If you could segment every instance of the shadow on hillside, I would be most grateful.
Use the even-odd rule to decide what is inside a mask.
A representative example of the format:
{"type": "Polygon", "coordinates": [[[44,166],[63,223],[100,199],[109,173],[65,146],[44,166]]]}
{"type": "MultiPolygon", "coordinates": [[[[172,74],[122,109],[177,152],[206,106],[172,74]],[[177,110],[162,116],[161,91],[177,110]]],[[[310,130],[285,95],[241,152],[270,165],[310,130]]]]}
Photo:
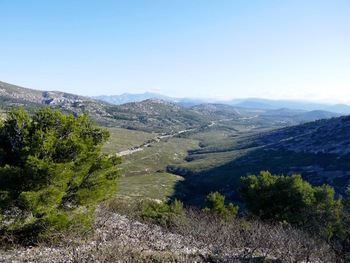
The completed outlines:
{"type": "Polygon", "coordinates": [[[175,192],[171,199],[177,198],[184,202],[185,205],[189,205],[204,206],[205,197],[212,191],[218,191],[226,196],[226,200],[231,202],[232,201],[236,203],[242,201],[238,191],[240,184],[240,177],[249,174],[255,174],[260,172],[260,170],[270,170],[270,168],[263,165],[264,164],[259,165],[259,160],[255,159],[256,161],[254,165],[252,165],[251,159],[258,154],[259,151],[253,151],[248,154],[223,165],[211,169],[198,172],[194,172],[184,167],[179,166],[175,167],[168,167],[168,171],[181,176],[186,180],[176,182],[178,183],[175,186],[175,192]]]}
{"type": "Polygon", "coordinates": [[[212,191],[218,191],[226,196],[226,201],[237,203],[243,202],[238,191],[240,184],[240,177],[252,174],[259,174],[260,171],[267,170],[273,174],[286,175],[300,173],[304,179],[315,185],[321,185],[325,183],[332,185],[338,193],[342,193],[343,181],[350,177],[344,174],[344,177],[337,177],[338,181],[324,176],[320,173],[309,168],[311,167],[321,167],[321,169],[332,171],[338,173],[349,170],[350,159],[350,155],[342,160],[337,155],[329,154],[298,153],[291,151],[266,151],[261,149],[251,151],[245,155],[223,165],[207,170],[196,173],[192,172],[184,167],[171,167],[170,171],[175,174],[183,176],[185,180],[177,182],[175,186],[175,192],[171,199],[179,199],[183,201],[185,205],[191,205],[204,206],[205,197],[212,191]]]}

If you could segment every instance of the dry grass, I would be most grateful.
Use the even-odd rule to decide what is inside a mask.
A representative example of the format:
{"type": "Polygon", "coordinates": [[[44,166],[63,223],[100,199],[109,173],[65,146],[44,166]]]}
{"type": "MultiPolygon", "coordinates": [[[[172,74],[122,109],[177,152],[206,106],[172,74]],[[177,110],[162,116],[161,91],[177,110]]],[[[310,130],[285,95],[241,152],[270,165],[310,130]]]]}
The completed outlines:
{"type": "Polygon", "coordinates": [[[334,262],[334,255],[328,246],[324,243],[313,239],[304,232],[285,226],[273,224],[267,224],[257,220],[246,221],[241,218],[233,218],[227,221],[223,221],[197,209],[186,209],[186,219],[179,219],[177,224],[170,229],[165,229],[153,224],[141,223],[135,220],[136,210],[134,204],[118,204],[118,210],[123,209],[127,216],[115,213],[115,201],[100,206],[96,213],[96,221],[94,233],[86,237],[78,237],[68,233],[62,242],[57,244],[46,243],[36,247],[24,248],[18,247],[14,249],[0,251],[0,262],[334,262]]]}
{"type": "Polygon", "coordinates": [[[168,201],[168,197],[174,196],[175,191],[174,187],[177,182],[184,179],[180,176],[175,175],[167,173],[155,173],[153,174],[148,174],[137,176],[122,177],[118,179],[118,187],[117,196],[126,197],[130,197],[134,199],[146,198],[150,199],[154,199],[164,201],[168,201]]]}

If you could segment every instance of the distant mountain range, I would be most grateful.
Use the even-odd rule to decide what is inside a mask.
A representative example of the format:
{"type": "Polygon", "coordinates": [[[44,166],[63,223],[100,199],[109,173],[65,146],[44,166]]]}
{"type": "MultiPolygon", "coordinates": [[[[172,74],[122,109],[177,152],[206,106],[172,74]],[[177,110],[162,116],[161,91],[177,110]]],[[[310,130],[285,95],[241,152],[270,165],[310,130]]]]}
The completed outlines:
{"type": "Polygon", "coordinates": [[[215,102],[215,100],[207,100],[191,98],[174,98],[167,96],[155,93],[145,92],[147,93],[137,94],[124,93],[120,95],[110,95],[92,96],[93,99],[95,99],[108,102],[114,104],[118,105],[128,103],[139,102],[150,99],[159,99],[179,105],[179,106],[190,107],[204,103],[213,102],[215,102]]]}
{"type": "Polygon", "coordinates": [[[345,114],[350,114],[350,106],[345,104],[328,104],[316,103],[308,101],[286,100],[274,100],[254,98],[249,98],[247,99],[237,99],[226,102],[227,104],[242,107],[248,108],[271,109],[278,109],[282,108],[297,109],[309,111],[320,110],[333,112],[345,114]]]}
{"type": "Polygon", "coordinates": [[[235,99],[227,101],[220,101],[212,99],[203,99],[181,98],[174,98],[155,93],[146,92],[142,94],[135,94],[125,93],[121,95],[112,95],[108,96],[104,95],[98,96],[93,96],[92,98],[103,101],[119,105],[122,104],[134,102],[138,102],[149,99],[154,98],[161,99],[182,106],[186,107],[190,107],[206,103],[216,103],[229,105],[242,108],[258,109],[271,110],[277,110],[283,108],[303,110],[308,111],[312,111],[319,110],[326,111],[343,114],[350,114],[350,106],[345,104],[327,104],[311,102],[307,101],[289,100],[275,100],[255,98],[235,99]]]}
{"type": "Polygon", "coordinates": [[[148,131],[168,132],[174,129],[179,130],[204,126],[222,119],[235,119],[239,122],[243,121],[257,127],[270,126],[287,126],[320,119],[336,117],[345,114],[321,110],[319,108],[342,109],[339,105],[332,106],[320,104],[316,105],[290,101],[273,101],[256,99],[236,100],[228,102],[232,105],[226,104],[204,103],[200,100],[185,99],[174,99],[154,93],[148,93],[135,95],[127,94],[120,96],[103,96],[98,100],[88,97],[56,91],[42,91],[24,88],[0,81],[0,110],[5,111],[14,106],[21,106],[31,111],[39,107],[49,106],[65,112],[79,115],[89,111],[90,117],[100,125],[148,131]],[[131,100],[142,101],[124,103],[131,100]],[[312,106],[319,110],[311,110],[312,106]],[[297,108],[308,107],[307,110],[297,108]],[[158,96],[162,98],[153,98],[158,96]]]}
{"type": "Polygon", "coordinates": [[[170,102],[174,102],[174,99],[171,98],[166,96],[154,93],[146,92],[147,93],[140,94],[136,94],[124,93],[121,95],[117,95],[107,96],[109,95],[93,96],[92,98],[99,100],[105,101],[110,103],[118,105],[127,103],[138,102],[153,98],[161,99],[170,102]]]}

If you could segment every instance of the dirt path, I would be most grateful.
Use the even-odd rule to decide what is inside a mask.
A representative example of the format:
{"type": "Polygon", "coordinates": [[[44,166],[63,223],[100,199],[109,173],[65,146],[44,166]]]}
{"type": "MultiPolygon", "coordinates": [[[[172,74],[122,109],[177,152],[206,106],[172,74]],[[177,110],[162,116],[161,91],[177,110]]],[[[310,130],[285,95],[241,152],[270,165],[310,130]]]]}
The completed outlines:
{"type": "MultiPolygon", "coordinates": [[[[163,139],[173,138],[174,137],[178,135],[183,134],[187,132],[193,131],[196,129],[188,129],[186,130],[182,130],[177,132],[173,134],[165,134],[156,136],[153,140],[153,141],[157,142],[163,139]]],[[[137,147],[133,147],[132,149],[125,150],[118,153],[116,153],[120,156],[124,156],[132,154],[136,152],[144,150],[143,149],[143,147],[146,147],[150,146],[151,143],[147,143],[137,147]]],[[[211,126],[215,124],[212,124],[208,126],[211,126]]]]}
{"type": "Polygon", "coordinates": [[[141,151],[144,149],[142,148],[137,148],[135,149],[131,149],[123,151],[118,153],[119,156],[123,156],[132,154],[136,152],[141,151]]]}

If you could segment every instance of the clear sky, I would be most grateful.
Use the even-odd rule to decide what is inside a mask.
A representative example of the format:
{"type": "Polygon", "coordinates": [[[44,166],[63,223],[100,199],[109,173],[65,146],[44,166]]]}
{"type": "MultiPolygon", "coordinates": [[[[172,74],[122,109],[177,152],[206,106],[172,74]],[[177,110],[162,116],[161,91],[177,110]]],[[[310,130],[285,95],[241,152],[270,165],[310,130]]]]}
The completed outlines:
{"type": "Polygon", "coordinates": [[[0,80],[29,88],[45,90],[58,90],[83,95],[117,95],[125,92],[132,93],[155,92],[175,97],[211,97],[228,99],[232,98],[255,97],[278,99],[340,100],[350,102],[350,0],[255,0],[157,0],[15,0],[0,0],[0,80]]]}

